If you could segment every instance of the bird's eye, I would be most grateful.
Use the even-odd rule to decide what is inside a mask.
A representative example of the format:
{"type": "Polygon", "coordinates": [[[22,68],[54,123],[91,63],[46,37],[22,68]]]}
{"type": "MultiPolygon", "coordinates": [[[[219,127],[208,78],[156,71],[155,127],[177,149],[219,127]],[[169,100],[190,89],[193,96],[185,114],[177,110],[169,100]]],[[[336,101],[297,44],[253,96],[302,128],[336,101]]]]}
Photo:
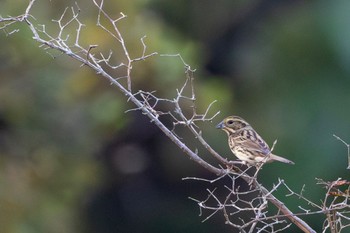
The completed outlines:
{"type": "Polygon", "coordinates": [[[232,120],[231,120],[227,121],[228,126],[229,125],[231,125],[235,122],[232,120]]]}

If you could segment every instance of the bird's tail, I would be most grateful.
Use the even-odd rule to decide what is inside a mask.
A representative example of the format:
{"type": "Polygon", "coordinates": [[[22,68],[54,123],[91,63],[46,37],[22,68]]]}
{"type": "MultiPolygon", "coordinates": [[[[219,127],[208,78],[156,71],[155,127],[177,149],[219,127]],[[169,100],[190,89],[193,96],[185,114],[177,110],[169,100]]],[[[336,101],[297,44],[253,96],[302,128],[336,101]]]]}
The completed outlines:
{"type": "Polygon", "coordinates": [[[289,164],[293,164],[291,165],[295,164],[295,163],[285,158],[272,154],[269,155],[269,160],[272,160],[281,162],[289,164]]]}

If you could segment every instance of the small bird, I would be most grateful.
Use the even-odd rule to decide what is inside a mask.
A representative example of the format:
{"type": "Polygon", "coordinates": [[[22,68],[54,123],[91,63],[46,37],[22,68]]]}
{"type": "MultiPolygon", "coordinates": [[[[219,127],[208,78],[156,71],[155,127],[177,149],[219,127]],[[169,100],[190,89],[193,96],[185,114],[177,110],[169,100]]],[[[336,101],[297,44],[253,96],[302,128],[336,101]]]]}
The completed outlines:
{"type": "Polygon", "coordinates": [[[289,164],[294,164],[294,162],[279,156],[272,154],[270,149],[266,142],[265,142],[251,126],[251,125],[241,118],[237,116],[229,116],[217,125],[215,128],[224,130],[228,136],[228,143],[231,150],[235,155],[235,156],[246,164],[255,166],[255,165],[267,162],[277,161],[289,164]]]}

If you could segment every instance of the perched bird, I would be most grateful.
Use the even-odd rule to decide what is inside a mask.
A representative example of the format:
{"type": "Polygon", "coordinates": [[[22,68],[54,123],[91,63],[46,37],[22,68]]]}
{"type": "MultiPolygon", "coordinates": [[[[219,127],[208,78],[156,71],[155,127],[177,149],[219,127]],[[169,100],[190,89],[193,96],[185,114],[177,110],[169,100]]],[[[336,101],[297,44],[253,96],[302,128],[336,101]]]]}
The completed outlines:
{"type": "Polygon", "coordinates": [[[270,149],[266,142],[265,142],[251,126],[251,125],[241,118],[237,116],[229,116],[217,125],[216,128],[224,130],[228,136],[228,143],[231,150],[235,155],[235,156],[246,164],[252,165],[256,165],[260,163],[270,162],[274,161],[278,161],[289,164],[294,164],[294,162],[279,156],[272,154],[270,149]]]}

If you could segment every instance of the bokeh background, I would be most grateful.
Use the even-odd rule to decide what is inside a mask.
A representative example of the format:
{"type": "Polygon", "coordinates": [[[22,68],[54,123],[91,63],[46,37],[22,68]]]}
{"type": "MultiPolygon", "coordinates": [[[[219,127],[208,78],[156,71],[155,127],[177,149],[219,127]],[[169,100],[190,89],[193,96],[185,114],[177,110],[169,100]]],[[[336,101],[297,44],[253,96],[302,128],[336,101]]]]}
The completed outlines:
{"type": "MultiPolygon", "coordinates": [[[[9,233],[68,232],[108,233],[117,232],[236,232],[225,224],[220,213],[203,223],[206,215],[200,216],[198,206],[187,197],[205,199],[208,183],[181,181],[183,177],[215,178],[211,174],[191,161],[140,113],[125,111],[133,107],[116,88],[87,68],[61,54],[39,48],[25,24],[17,24],[0,34],[0,231],[9,233]],[[21,29],[18,33],[7,35],[14,28],[21,29]]],[[[277,163],[266,165],[258,179],[269,188],[281,178],[297,191],[305,184],[305,196],[318,203],[326,191],[316,184],[315,177],[333,181],[339,177],[349,179],[346,147],[332,136],[334,133],[350,143],[350,13],[350,1],[289,1],[267,0],[233,1],[186,0],[170,1],[150,0],[120,1],[105,1],[110,13],[115,16],[122,12],[129,16],[120,26],[132,56],[139,56],[143,50],[139,40],[145,34],[148,51],[169,54],[180,53],[188,64],[196,70],[196,87],[199,110],[203,110],[212,100],[218,100],[211,111],[222,111],[213,122],[201,125],[205,139],[220,153],[230,156],[225,133],[215,130],[215,124],[228,115],[240,115],[253,125],[269,144],[278,139],[275,152],[296,162],[294,166],[277,163]]],[[[185,77],[180,59],[167,57],[154,57],[134,67],[133,74],[135,90],[157,91],[160,96],[175,96],[175,88],[183,83],[185,77]]],[[[32,13],[39,24],[46,24],[51,32],[57,32],[51,19],[58,19],[65,7],[75,5],[70,1],[55,1],[37,0],[32,13]]],[[[83,45],[96,44],[107,52],[116,42],[96,28],[86,26],[81,39],[83,45]]],[[[0,1],[0,14],[4,16],[23,14],[27,1],[0,1]]],[[[89,1],[78,1],[82,21],[87,25],[95,25],[97,10],[89,1]]],[[[318,233],[322,227],[323,215],[304,218],[318,233]]],[[[285,197],[282,192],[280,197],[292,211],[297,211],[301,201],[285,197]]],[[[201,156],[216,164],[205,151],[201,149],[201,156]]],[[[189,136],[187,140],[190,146],[195,147],[195,139],[189,136]]],[[[294,227],[288,232],[299,232],[294,227]]]]}

